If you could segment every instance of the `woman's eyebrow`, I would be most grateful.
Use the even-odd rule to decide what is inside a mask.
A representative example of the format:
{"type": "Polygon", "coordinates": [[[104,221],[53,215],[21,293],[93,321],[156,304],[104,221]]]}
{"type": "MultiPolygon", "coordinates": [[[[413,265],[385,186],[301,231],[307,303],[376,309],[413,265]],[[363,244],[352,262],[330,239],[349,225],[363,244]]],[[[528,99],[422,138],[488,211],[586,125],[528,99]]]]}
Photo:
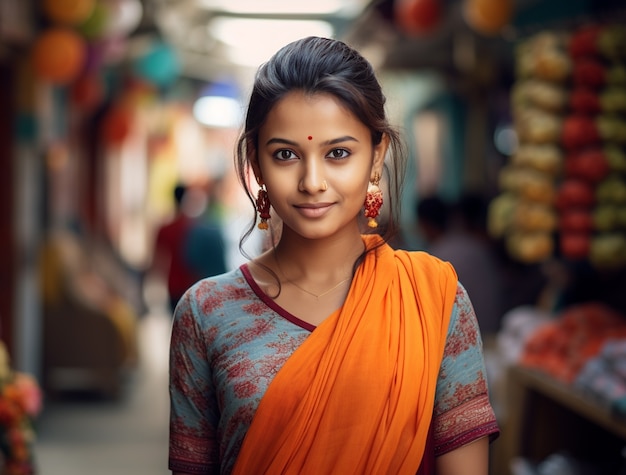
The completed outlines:
{"type": "MultiPolygon", "coordinates": [[[[322,143],[321,145],[327,146],[328,145],[332,145],[345,142],[350,141],[358,142],[358,140],[352,136],[346,135],[348,136],[343,136],[338,138],[332,139],[322,143]]],[[[266,143],[266,145],[277,144],[283,144],[292,146],[296,146],[300,145],[297,142],[283,138],[277,137],[269,139],[266,143]]]]}
{"type": "Polygon", "coordinates": [[[299,143],[286,139],[276,137],[278,138],[273,138],[269,139],[266,143],[266,145],[277,144],[284,144],[293,146],[297,146],[298,144],[299,143]]]}
{"type": "Polygon", "coordinates": [[[359,141],[355,138],[351,136],[344,136],[342,137],[341,137],[324,142],[322,145],[332,145],[345,142],[350,141],[358,142],[359,141]]]}

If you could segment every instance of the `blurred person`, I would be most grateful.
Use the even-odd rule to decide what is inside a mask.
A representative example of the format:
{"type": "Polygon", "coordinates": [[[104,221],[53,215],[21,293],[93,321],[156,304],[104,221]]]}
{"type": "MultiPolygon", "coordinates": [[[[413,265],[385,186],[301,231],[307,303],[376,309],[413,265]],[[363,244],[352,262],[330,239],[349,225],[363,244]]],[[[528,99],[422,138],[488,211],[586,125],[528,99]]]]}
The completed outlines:
{"type": "Polygon", "coordinates": [[[200,279],[201,275],[194,269],[189,266],[185,254],[185,241],[190,230],[195,225],[195,219],[186,209],[189,188],[184,184],[178,183],[173,190],[173,195],[175,207],[174,217],[168,222],[164,224],[157,230],[152,264],[149,273],[156,272],[165,277],[166,281],[170,308],[173,311],[184,292],[200,279]]]}
{"type": "Polygon", "coordinates": [[[209,277],[224,273],[227,269],[226,260],[227,251],[223,231],[223,219],[219,195],[220,179],[215,179],[209,183],[206,189],[206,200],[205,209],[192,224],[189,229],[183,243],[184,248],[183,255],[188,267],[200,278],[209,277]]]}
{"type": "Polygon", "coordinates": [[[472,305],[452,266],[424,252],[395,251],[385,241],[397,230],[400,189],[405,160],[401,138],[385,117],[385,98],[371,65],[356,51],[338,40],[310,37],[286,45],[257,71],[243,130],[237,146],[236,163],[241,182],[260,217],[259,227],[270,233],[269,249],[238,268],[218,276],[201,280],[185,293],[175,311],[170,344],[170,434],[169,467],[176,475],[196,473],[247,474],[297,473],[487,475],[490,439],[498,435],[498,426],[489,400],[480,335],[472,305]],[[384,236],[377,226],[383,198],[381,188],[385,188],[384,236]],[[250,188],[252,172],[260,190],[250,188]]]}
{"type": "Polygon", "coordinates": [[[466,193],[455,204],[449,204],[436,195],[430,195],[419,199],[415,209],[418,228],[426,242],[425,250],[437,257],[452,264],[471,299],[483,336],[496,334],[499,329],[501,317],[503,313],[501,277],[496,255],[490,244],[486,231],[486,204],[481,196],[471,193],[466,193]]]}

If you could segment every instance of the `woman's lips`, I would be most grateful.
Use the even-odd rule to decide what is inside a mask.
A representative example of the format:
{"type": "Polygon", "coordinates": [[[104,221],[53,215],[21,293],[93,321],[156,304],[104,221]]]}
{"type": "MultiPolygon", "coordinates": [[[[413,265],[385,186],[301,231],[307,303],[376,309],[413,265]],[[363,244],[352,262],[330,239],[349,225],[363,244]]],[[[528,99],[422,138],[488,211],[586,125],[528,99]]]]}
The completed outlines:
{"type": "Polygon", "coordinates": [[[308,218],[317,218],[321,217],[327,213],[332,207],[332,203],[315,203],[313,204],[305,204],[295,205],[295,207],[300,214],[308,218]]]}

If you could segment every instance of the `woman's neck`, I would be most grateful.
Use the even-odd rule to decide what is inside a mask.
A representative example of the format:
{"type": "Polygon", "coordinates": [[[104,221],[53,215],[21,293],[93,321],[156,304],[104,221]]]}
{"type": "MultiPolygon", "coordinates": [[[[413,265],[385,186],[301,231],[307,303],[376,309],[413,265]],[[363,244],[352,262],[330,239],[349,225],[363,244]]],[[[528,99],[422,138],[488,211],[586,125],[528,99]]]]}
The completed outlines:
{"type": "Polygon", "coordinates": [[[318,240],[309,240],[303,239],[299,236],[292,236],[288,233],[284,233],[273,252],[273,257],[278,273],[291,280],[301,280],[313,282],[326,282],[344,279],[351,275],[355,262],[364,250],[364,246],[361,235],[357,233],[345,233],[340,236],[335,236],[331,238],[318,240]]]}

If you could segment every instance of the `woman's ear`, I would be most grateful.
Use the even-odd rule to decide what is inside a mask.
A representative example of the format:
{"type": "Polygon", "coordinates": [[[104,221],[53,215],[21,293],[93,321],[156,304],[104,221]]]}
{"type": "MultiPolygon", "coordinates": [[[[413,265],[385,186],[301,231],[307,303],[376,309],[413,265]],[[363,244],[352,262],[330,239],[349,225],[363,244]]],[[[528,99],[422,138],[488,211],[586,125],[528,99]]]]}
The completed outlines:
{"type": "Polygon", "coordinates": [[[250,149],[248,152],[248,161],[251,167],[258,185],[261,185],[263,183],[262,176],[258,159],[258,155],[255,149],[250,149]]]}
{"type": "Polygon", "coordinates": [[[372,176],[376,175],[382,176],[383,167],[386,155],[390,142],[388,134],[383,134],[381,140],[378,144],[374,146],[373,152],[372,171],[372,176]]]}

